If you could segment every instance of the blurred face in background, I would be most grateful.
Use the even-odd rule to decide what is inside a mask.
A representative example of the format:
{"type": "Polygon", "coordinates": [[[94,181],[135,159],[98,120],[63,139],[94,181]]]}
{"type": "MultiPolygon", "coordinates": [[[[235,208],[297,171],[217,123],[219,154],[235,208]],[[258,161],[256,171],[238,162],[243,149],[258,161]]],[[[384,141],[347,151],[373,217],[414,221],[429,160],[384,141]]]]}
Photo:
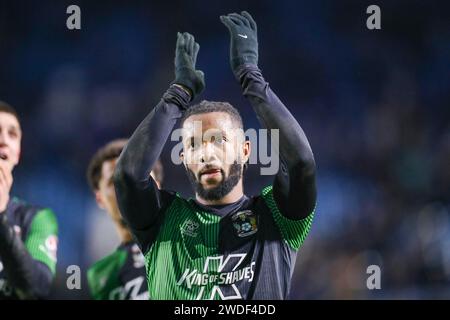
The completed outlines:
{"type": "Polygon", "coordinates": [[[190,116],[183,124],[183,151],[182,158],[188,173],[188,177],[196,192],[200,197],[206,200],[218,200],[226,195],[239,183],[242,178],[242,168],[244,163],[248,160],[250,153],[250,142],[245,141],[245,136],[240,134],[236,125],[229,114],[222,112],[210,112],[190,116]]]}
{"type": "MultiPolygon", "coordinates": [[[[118,158],[113,158],[115,159],[106,160],[102,163],[101,172],[101,176],[98,184],[98,188],[95,194],[96,200],[99,207],[107,211],[107,212],[113,220],[113,221],[122,225],[125,225],[121,215],[119,209],[115,192],[113,177],[114,172],[118,158]]],[[[153,172],[152,170],[151,175],[159,188],[159,181],[154,178],[153,172]]]]}
{"type": "Polygon", "coordinates": [[[21,149],[21,143],[22,133],[18,119],[12,114],[5,112],[0,112],[0,161],[3,161],[8,169],[8,170],[12,171],[15,165],[17,165],[19,161],[21,149]]]}
{"type": "Polygon", "coordinates": [[[101,176],[98,185],[98,189],[95,193],[97,204],[98,202],[99,207],[107,211],[110,216],[115,222],[122,223],[122,218],[118,206],[115,191],[113,180],[113,174],[116,166],[117,158],[112,159],[104,161],[101,168],[101,176]]]}

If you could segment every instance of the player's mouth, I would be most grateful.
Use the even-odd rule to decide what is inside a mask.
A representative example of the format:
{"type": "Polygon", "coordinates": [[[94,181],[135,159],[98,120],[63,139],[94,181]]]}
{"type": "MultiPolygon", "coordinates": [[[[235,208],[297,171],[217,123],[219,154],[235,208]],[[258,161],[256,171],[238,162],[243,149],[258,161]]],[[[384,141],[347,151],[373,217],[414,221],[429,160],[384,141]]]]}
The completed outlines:
{"type": "Polygon", "coordinates": [[[199,175],[200,179],[203,177],[208,180],[209,179],[215,179],[221,176],[222,174],[222,170],[219,168],[214,167],[212,168],[208,168],[201,171],[199,175]]]}

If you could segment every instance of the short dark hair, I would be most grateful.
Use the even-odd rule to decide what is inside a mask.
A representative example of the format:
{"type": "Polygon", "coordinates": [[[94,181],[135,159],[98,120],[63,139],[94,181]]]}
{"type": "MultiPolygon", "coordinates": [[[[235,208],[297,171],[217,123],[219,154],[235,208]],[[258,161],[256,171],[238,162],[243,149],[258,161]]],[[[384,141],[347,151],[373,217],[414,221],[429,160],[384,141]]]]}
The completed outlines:
{"type": "Polygon", "coordinates": [[[104,162],[114,159],[120,156],[121,153],[127,142],[127,139],[118,139],[110,142],[105,145],[98,150],[91,159],[87,171],[87,176],[88,182],[92,190],[95,191],[99,189],[99,182],[101,178],[102,172],[102,166],[104,162]]]}
{"type": "Polygon", "coordinates": [[[5,102],[0,100],[0,112],[3,112],[8,113],[16,117],[17,120],[20,124],[20,119],[16,110],[16,109],[9,104],[5,102]]]}
{"type": "MultiPolygon", "coordinates": [[[[114,159],[119,157],[121,153],[128,141],[127,139],[117,139],[108,143],[99,149],[94,155],[90,161],[87,171],[87,176],[88,182],[91,188],[95,193],[99,188],[99,182],[101,178],[102,172],[102,166],[104,162],[114,159]]],[[[156,181],[162,183],[163,177],[163,167],[161,161],[157,160],[152,170],[156,181]]]]}
{"type": "Polygon", "coordinates": [[[195,105],[189,107],[182,117],[180,126],[182,127],[187,118],[193,115],[208,113],[215,112],[223,112],[228,114],[231,118],[238,126],[239,128],[243,129],[243,123],[242,118],[238,110],[231,105],[227,102],[219,102],[203,100],[199,103],[195,105]]]}

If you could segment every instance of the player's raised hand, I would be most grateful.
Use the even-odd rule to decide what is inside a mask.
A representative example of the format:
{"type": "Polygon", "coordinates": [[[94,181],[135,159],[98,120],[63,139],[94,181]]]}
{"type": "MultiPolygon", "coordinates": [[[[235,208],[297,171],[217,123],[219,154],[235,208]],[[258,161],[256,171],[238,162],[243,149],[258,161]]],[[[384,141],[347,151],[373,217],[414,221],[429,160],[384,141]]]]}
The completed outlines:
{"type": "Polygon", "coordinates": [[[228,28],[231,40],[230,47],[230,61],[231,67],[234,73],[242,64],[249,64],[258,65],[258,51],[257,30],[257,26],[251,15],[243,10],[241,14],[233,13],[226,15],[220,17],[221,22],[228,28]]]}
{"type": "Polygon", "coordinates": [[[186,32],[182,33],[178,33],[177,38],[175,60],[175,79],[174,83],[181,85],[189,90],[191,94],[191,99],[198,95],[205,87],[204,75],[202,71],[195,69],[197,57],[200,47],[191,34],[186,32]]]}
{"type": "Polygon", "coordinates": [[[13,181],[13,179],[11,171],[9,167],[5,161],[0,159],[0,213],[5,211],[10,197],[9,195],[13,181]]]}

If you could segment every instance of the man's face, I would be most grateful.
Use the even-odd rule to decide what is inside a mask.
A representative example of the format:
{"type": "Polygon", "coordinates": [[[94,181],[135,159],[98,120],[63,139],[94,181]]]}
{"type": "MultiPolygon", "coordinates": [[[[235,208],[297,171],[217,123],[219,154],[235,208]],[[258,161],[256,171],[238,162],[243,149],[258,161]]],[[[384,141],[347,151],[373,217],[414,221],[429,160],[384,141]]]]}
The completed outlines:
{"type": "Polygon", "coordinates": [[[7,165],[8,168],[12,171],[13,167],[18,164],[20,155],[21,147],[21,142],[22,134],[19,122],[15,116],[9,113],[4,112],[0,112],[0,161],[4,161],[7,165]]]}
{"type": "Polygon", "coordinates": [[[111,217],[115,222],[121,222],[122,220],[118,206],[115,191],[113,180],[113,176],[117,160],[117,158],[112,159],[104,161],[102,165],[101,171],[101,175],[98,186],[98,190],[95,192],[96,198],[98,204],[101,208],[106,210],[111,217]]]}
{"type": "Polygon", "coordinates": [[[183,125],[183,151],[182,158],[188,172],[188,176],[196,191],[200,196],[206,200],[217,200],[229,193],[232,189],[242,178],[242,165],[247,161],[250,154],[250,143],[244,139],[245,137],[243,131],[239,129],[229,114],[222,112],[212,112],[197,115],[193,115],[186,119],[183,125]]]}

